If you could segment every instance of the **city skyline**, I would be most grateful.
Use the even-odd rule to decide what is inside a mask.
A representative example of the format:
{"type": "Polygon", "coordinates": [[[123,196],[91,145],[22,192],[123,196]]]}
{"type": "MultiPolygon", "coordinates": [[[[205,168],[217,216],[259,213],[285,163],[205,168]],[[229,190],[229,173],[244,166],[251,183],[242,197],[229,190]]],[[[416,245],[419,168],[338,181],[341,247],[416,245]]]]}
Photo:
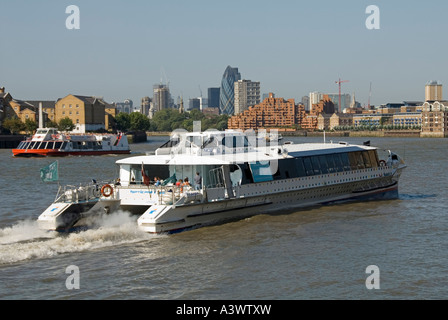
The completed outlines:
{"type": "Polygon", "coordinates": [[[4,16],[0,21],[2,35],[0,84],[15,97],[25,100],[53,100],[72,94],[103,96],[107,102],[121,102],[129,98],[137,105],[144,96],[151,96],[154,84],[169,82],[173,98],[182,96],[186,99],[200,96],[200,88],[220,87],[223,73],[228,65],[238,68],[243,79],[255,79],[261,83],[261,93],[275,92],[276,96],[298,100],[312,92],[338,93],[338,85],[334,82],[340,78],[349,82],[343,84],[342,93],[353,94],[362,105],[367,105],[372,82],[371,105],[408,100],[424,101],[424,84],[433,79],[446,83],[443,54],[447,45],[437,31],[445,30],[446,24],[443,14],[448,4],[437,0],[427,2],[375,1],[380,11],[380,30],[370,30],[364,25],[368,16],[365,12],[371,2],[350,0],[345,2],[317,1],[306,3],[291,1],[270,2],[266,1],[223,2],[211,1],[169,1],[157,2],[135,1],[126,3],[121,1],[75,1],[80,10],[80,30],[67,30],[65,23],[68,16],[65,11],[71,3],[46,0],[35,3],[8,0],[1,3],[4,16]]]}

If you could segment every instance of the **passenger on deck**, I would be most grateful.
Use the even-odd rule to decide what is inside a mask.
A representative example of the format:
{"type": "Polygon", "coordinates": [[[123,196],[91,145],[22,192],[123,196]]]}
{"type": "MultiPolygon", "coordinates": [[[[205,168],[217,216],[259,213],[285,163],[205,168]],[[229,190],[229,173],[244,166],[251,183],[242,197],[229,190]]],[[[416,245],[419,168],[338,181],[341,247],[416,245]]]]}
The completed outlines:
{"type": "Polygon", "coordinates": [[[161,185],[161,182],[159,178],[158,177],[154,177],[154,186],[156,186],[156,187],[161,185]]]}
{"type": "Polygon", "coordinates": [[[184,180],[183,186],[191,186],[190,182],[189,181],[188,177],[187,176],[184,180]]]}
{"type": "Polygon", "coordinates": [[[183,185],[183,180],[181,179],[180,178],[178,182],[176,182],[176,186],[179,187],[183,185]]]}
{"type": "Polygon", "coordinates": [[[194,178],[195,188],[195,190],[199,190],[202,189],[202,178],[199,173],[200,172],[196,172],[196,174],[194,178]]]}

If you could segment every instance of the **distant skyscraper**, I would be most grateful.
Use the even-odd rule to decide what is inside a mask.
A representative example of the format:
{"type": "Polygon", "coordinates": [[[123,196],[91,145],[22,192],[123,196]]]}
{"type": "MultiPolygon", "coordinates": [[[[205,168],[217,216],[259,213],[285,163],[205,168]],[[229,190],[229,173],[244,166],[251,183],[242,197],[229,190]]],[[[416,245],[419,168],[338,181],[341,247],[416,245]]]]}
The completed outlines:
{"type": "Polygon", "coordinates": [[[200,110],[200,107],[201,103],[200,98],[191,98],[193,99],[189,99],[189,106],[187,111],[190,111],[194,109],[200,110]]]}
{"type": "Polygon", "coordinates": [[[123,102],[119,102],[115,103],[117,113],[124,112],[122,113],[127,113],[129,114],[133,112],[133,101],[129,99],[127,99],[123,102]]]}
{"type": "Polygon", "coordinates": [[[141,99],[141,108],[140,112],[145,115],[148,115],[151,105],[151,100],[150,98],[146,96],[141,99]]]}
{"type": "Polygon", "coordinates": [[[208,88],[208,107],[215,108],[219,108],[220,89],[221,88],[208,88]]]}
{"type": "Polygon", "coordinates": [[[238,71],[238,68],[233,68],[228,66],[225,71],[222,80],[220,92],[220,102],[219,106],[221,114],[225,114],[232,115],[234,114],[234,84],[236,81],[241,80],[241,75],[238,71]]]}
{"type": "Polygon", "coordinates": [[[234,83],[234,114],[236,115],[248,109],[248,107],[256,105],[260,103],[260,82],[255,82],[248,80],[239,80],[234,83]]]}
{"type": "Polygon", "coordinates": [[[306,111],[309,111],[310,109],[310,97],[308,96],[303,96],[301,100],[301,102],[304,106],[306,111]]]}
{"type": "MultiPolygon", "coordinates": [[[[351,99],[350,94],[341,94],[341,106],[338,106],[339,102],[339,93],[330,94],[332,93],[328,94],[327,94],[331,101],[334,103],[336,112],[342,112],[345,108],[349,108],[350,106],[351,99]]],[[[320,102],[323,98],[325,94],[320,92],[311,92],[310,95],[309,99],[309,103],[310,109],[313,104],[316,104],[320,102]]]]}
{"type": "Polygon", "coordinates": [[[430,81],[426,84],[425,89],[425,101],[438,101],[443,100],[442,93],[442,85],[440,82],[436,81],[430,81]]]}
{"type": "Polygon", "coordinates": [[[271,96],[274,98],[275,98],[275,94],[273,93],[263,93],[262,96],[262,101],[263,101],[271,96]]]}
{"type": "Polygon", "coordinates": [[[153,98],[154,108],[156,112],[161,110],[163,109],[170,108],[173,104],[173,100],[171,96],[170,91],[168,86],[163,84],[153,85],[153,98]]]}
{"type": "Polygon", "coordinates": [[[335,93],[331,94],[327,94],[335,106],[335,111],[341,113],[343,112],[343,110],[350,107],[351,99],[351,95],[349,94],[341,94],[341,106],[337,106],[339,105],[339,93],[335,93]]]}
{"type": "Polygon", "coordinates": [[[310,107],[314,104],[320,103],[318,102],[323,99],[323,93],[319,92],[310,92],[309,105],[310,107]]]}

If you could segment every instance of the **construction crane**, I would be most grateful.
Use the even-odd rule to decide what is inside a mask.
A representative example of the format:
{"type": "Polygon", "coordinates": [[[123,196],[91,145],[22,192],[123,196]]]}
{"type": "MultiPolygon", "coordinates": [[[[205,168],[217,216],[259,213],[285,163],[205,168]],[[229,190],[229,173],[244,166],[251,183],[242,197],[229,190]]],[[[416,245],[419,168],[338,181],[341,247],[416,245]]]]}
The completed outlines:
{"type": "Polygon", "coordinates": [[[338,81],[335,81],[335,83],[339,85],[339,103],[338,108],[339,110],[337,111],[342,112],[341,101],[341,87],[342,83],[349,82],[348,80],[341,80],[340,77],[338,81]]]}

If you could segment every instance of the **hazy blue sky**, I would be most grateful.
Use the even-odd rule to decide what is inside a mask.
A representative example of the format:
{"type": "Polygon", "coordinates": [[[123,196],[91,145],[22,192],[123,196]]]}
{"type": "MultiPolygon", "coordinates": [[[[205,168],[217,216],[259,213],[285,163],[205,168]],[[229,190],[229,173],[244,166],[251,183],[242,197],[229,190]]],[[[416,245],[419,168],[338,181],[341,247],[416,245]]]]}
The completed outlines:
{"type": "Polygon", "coordinates": [[[311,91],[338,92],[337,78],[351,81],[343,85],[343,93],[356,93],[357,100],[366,105],[368,99],[370,82],[372,82],[372,104],[424,99],[424,85],[429,80],[438,80],[445,84],[445,97],[448,97],[447,60],[448,2],[444,0],[412,1],[396,0],[299,1],[231,0],[162,0],[158,1],[116,0],[67,1],[55,0],[0,0],[0,84],[17,99],[56,99],[71,94],[103,96],[107,102],[121,101],[130,97],[137,106],[143,96],[152,96],[152,86],[166,77],[169,81],[173,97],[183,94],[185,100],[199,95],[199,85],[206,97],[208,87],[219,87],[225,68],[229,65],[239,68],[243,78],[261,82],[261,92],[266,93],[272,91],[278,96],[299,99],[311,91]],[[367,6],[374,4],[380,8],[380,30],[368,30],[365,25],[367,6]],[[73,4],[80,8],[80,30],[68,30],[65,25],[67,17],[66,7],[73,4]]]}

